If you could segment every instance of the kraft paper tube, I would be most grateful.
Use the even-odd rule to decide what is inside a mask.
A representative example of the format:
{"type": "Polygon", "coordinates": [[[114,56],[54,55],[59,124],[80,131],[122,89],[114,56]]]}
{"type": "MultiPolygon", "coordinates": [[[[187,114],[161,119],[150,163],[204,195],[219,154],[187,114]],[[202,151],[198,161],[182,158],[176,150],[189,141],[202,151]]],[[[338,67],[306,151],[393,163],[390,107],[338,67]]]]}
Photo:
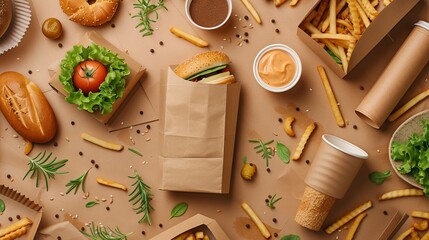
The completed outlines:
{"type": "Polygon", "coordinates": [[[369,125],[377,129],[379,129],[403,96],[429,60],[429,23],[424,21],[418,21],[413,29],[392,59],[390,63],[359,105],[355,111],[360,118],[369,125]]]}
{"type": "Polygon", "coordinates": [[[307,186],[305,190],[299,207],[295,219],[297,223],[311,230],[318,231],[328,215],[335,200],[343,198],[364,161],[369,156],[366,152],[358,147],[340,138],[326,134],[322,136],[323,140],[320,145],[305,180],[307,186]]]}

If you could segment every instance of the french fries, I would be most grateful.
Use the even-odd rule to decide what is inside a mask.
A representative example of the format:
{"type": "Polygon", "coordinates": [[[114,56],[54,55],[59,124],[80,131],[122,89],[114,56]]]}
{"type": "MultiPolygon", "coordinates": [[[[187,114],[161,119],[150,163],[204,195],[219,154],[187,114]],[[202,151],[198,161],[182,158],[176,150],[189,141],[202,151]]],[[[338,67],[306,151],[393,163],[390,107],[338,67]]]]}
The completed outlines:
{"type": "Polygon", "coordinates": [[[199,47],[206,47],[210,44],[208,42],[202,39],[184,31],[175,27],[171,27],[170,30],[170,32],[178,37],[183,39],[199,47]]]}
{"type": "Polygon", "coordinates": [[[425,219],[419,222],[415,221],[413,224],[414,229],[421,231],[424,231],[428,229],[428,223],[429,225],[428,219],[425,219]]]}
{"type": "Polygon", "coordinates": [[[205,233],[201,231],[198,231],[194,233],[190,231],[187,231],[183,233],[172,239],[173,240],[210,240],[210,237],[205,233]]]}
{"type": "Polygon", "coordinates": [[[115,151],[121,151],[123,148],[123,146],[118,144],[108,142],[97,138],[86,133],[82,133],[81,136],[81,138],[87,141],[104,148],[115,151]]]}
{"type": "Polygon", "coordinates": [[[414,228],[412,227],[408,228],[407,230],[400,234],[396,240],[403,240],[407,238],[414,230],[414,228]]]}
{"type": "Polygon", "coordinates": [[[110,187],[117,188],[122,190],[127,191],[127,187],[122,184],[119,183],[112,180],[102,179],[103,178],[98,178],[97,177],[96,182],[102,185],[108,186],[110,187]]]}
{"type": "Polygon", "coordinates": [[[291,6],[296,6],[299,0],[291,0],[289,4],[291,6]]]}
{"type": "Polygon", "coordinates": [[[411,216],[414,217],[418,218],[429,219],[429,212],[413,211],[412,210],[411,216]]]}
{"type": "Polygon", "coordinates": [[[372,203],[371,201],[367,201],[350,212],[332,224],[325,229],[325,231],[327,234],[331,234],[341,227],[354,218],[368,209],[372,207],[372,203]]]}
{"type": "Polygon", "coordinates": [[[241,205],[242,208],[251,219],[254,222],[261,233],[266,239],[269,239],[271,236],[270,232],[253,210],[247,203],[243,202],[241,205]]]}
{"type": "Polygon", "coordinates": [[[250,4],[249,0],[241,0],[241,1],[245,6],[257,23],[261,24],[262,22],[262,21],[258,13],[251,3],[250,4]]]}
{"type": "Polygon", "coordinates": [[[424,196],[423,190],[414,188],[410,189],[404,189],[396,190],[385,193],[381,196],[380,195],[379,200],[385,200],[398,198],[402,197],[417,196],[424,196]]]}
{"type": "Polygon", "coordinates": [[[389,122],[393,122],[414,106],[429,96],[429,89],[427,89],[414,97],[396,111],[389,116],[388,119],[389,122]]]}
{"type": "Polygon", "coordinates": [[[309,125],[307,127],[299,142],[297,147],[292,157],[292,160],[299,160],[302,153],[307,142],[315,128],[316,128],[317,124],[313,122],[309,125]]]}
{"type": "Polygon", "coordinates": [[[273,0],[276,7],[278,7],[287,1],[285,0],[273,0]]]}
{"type": "Polygon", "coordinates": [[[364,212],[360,214],[355,218],[355,220],[349,230],[348,234],[347,234],[345,239],[347,240],[351,240],[353,239],[355,234],[363,219],[367,214],[368,213],[364,212]]]}
{"type": "Polygon", "coordinates": [[[293,137],[295,136],[295,133],[293,129],[292,128],[292,124],[295,120],[296,119],[292,116],[288,117],[287,116],[286,120],[283,121],[283,127],[285,132],[288,136],[293,137]]]}
{"type": "Polygon", "coordinates": [[[27,155],[30,153],[33,148],[33,143],[27,140],[26,139],[26,144],[24,150],[24,154],[27,155]]]}
{"type": "Polygon", "coordinates": [[[318,65],[317,68],[318,72],[323,84],[325,91],[327,95],[330,106],[333,113],[338,126],[340,127],[344,127],[345,126],[345,122],[342,115],[340,110],[336,99],[330,84],[326,73],[323,67],[324,66],[318,65]]]}
{"type": "Polygon", "coordinates": [[[32,225],[34,223],[27,217],[25,217],[4,228],[1,228],[0,231],[0,240],[9,240],[14,239],[23,235],[26,233],[26,226],[32,225]]]}

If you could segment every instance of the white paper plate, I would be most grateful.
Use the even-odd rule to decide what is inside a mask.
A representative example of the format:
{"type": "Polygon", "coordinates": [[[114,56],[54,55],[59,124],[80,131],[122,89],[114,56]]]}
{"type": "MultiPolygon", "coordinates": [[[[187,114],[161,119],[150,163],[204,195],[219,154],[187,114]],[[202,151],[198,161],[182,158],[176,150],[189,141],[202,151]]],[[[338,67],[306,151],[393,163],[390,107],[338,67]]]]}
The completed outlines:
{"type": "Polygon", "coordinates": [[[423,189],[422,185],[417,182],[412,176],[408,175],[401,174],[396,168],[401,165],[403,161],[393,161],[391,155],[391,150],[392,142],[395,141],[403,143],[407,141],[408,139],[413,133],[420,134],[424,131],[421,122],[425,119],[429,119],[429,110],[426,110],[416,114],[408,119],[398,127],[392,136],[389,145],[389,150],[388,148],[390,162],[396,174],[402,179],[413,186],[418,188],[423,189]]]}
{"type": "Polygon", "coordinates": [[[28,0],[13,0],[13,14],[11,23],[10,28],[2,38],[0,38],[0,55],[9,50],[15,47],[20,43],[26,32],[30,24],[31,20],[31,11],[30,6],[28,0]]]}

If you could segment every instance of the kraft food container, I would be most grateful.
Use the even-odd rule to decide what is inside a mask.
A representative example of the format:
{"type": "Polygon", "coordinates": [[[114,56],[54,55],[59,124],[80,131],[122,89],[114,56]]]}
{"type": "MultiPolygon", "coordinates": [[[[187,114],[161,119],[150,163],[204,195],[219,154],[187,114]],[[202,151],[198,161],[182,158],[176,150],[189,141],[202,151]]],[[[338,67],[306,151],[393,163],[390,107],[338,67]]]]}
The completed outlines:
{"type": "Polygon", "coordinates": [[[253,73],[256,80],[260,86],[267,90],[271,92],[284,92],[289,90],[295,86],[298,82],[301,76],[302,70],[302,63],[299,56],[293,49],[286,45],[282,44],[273,44],[265,47],[257,54],[254,60],[253,65],[253,73]],[[289,54],[293,59],[296,66],[296,70],[293,79],[287,84],[281,87],[275,87],[271,86],[262,80],[258,72],[258,68],[260,60],[263,55],[272,50],[280,50],[285,52],[289,54]]]}
{"type": "Polygon", "coordinates": [[[374,128],[379,129],[392,111],[409,88],[429,60],[429,23],[424,21],[420,21],[415,24],[413,29],[392,59],[377,81],[356,109],[356,114],[366,123],[374,128]]]}
{"type": "MultiPolygon", "coordinates": [[[[301,22],[297,30],[297,35],[316,55],[320,57],[323,62],[341,78],[346,78],[348,75],[371,51],[398,23],[404,16],[415,7],[420,0],[397,0],[391,2],[388,6],[383,9],[362,35],[360,39],[357,42],[349,63],[347,73],[342,69],[324,49],[305,32],[302,26],[307,16],[311,13],[312,9],[311,9],[301,22]]],[[[313,8],[316,7],[319,1],[316,2],[313,8]]]]}
{"type": "Polygon", "coordinates": [[[318,231],[322,225],[336,199],[343,198],[364,161],[369,156],[366,152],[360,148],[336,136],[326,134],[322,136],[323,140],[316,153],[315,158],[306,176],[305,181],[307,185],[297,213],[294,220],[301,225],[312,230],[318,231]]]}
{"type": "Polygon", "coordinates": [[[217,25],[212,27],[205,27],[195,23],[191,16],[190,11],[190,6],[193,0],[186,0],[185,3],[185,12],[188,19],[191,23],[193,25],[198,28],[205,30],[214,30],[219,28],[223,26],[229,19],[231,15],[232,11],[232,0],[226,0],[226,1],[228,5],[228,12],[226,17],[224,21],[217,25]]]}
{"type": "MultiPolygon", "coordinates": [[[[109,124],[113,119],[115,114],[122,104],[131,93],[135,86],[141,78],[145,71],[145,69],[138,62],[133,59],[127,54],[112,44],[94,31],[90,31],[85,34],[77,45],[89,46],[92,42],[104,47],[116,54],[123,59],[128,66],[130,70],[130,75],[126,79],[126,84],[122,98],[117,99],[113,105],[112,112],[106,114],[102,114],[98,111],[94,111],[94,113],[87,113],[92,115],[95,119],[104,124],[109,124]]],[[[61,72],[59,65],[49,83],[51,87],[59,93],[64,96],[68,96],[68,93],[64,89],[63,85],[59,80],[59,76],[61,72]]],[[[65,100],[63,101],[67,104],[70,104],[65,100]]],[[[76,111],[80,111],[76,107],[76,111]]]]}
{"type": "Polygon", "coordinates": [[[18,239],[23,239],[30,240],[34,239],[38,228],[42,218],[42,206],[41,206],[15,190],[4,185],[0,185],[0,198],[4,201],[6,206],[5,210],[1,216],[0,220],[0,224],[2,228],[10,225],[19,220],[16,216],[20,216],[22,218],[27,217],[33,222],[31,226],[27,226],[27,233],[18,239]],[[13,220],[12,222],[7,219],[11,216],[13,220]]]}
{"type": "Polygon", "coordinates": [[[171,228],[150,239],[153,240],[167,240],[173,239],[183,233],[190,231],[194,233],[197,231],[202,231],[206,233],[212,240],[229,240],[229,238],[224,231],[216,221],[212,219],[200,214],[193,215],[194,216],[171,228]]]}

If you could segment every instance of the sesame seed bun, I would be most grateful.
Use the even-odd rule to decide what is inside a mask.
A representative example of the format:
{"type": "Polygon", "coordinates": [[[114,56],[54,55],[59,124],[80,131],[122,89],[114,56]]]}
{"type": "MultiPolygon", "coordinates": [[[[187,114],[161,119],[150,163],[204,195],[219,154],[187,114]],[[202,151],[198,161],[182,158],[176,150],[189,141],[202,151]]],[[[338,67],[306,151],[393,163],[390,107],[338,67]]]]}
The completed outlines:
{"type": "Polygon", "coordinates": [[[231,63],[229,57],[224,53],[217,51],[208,51],[210,52],[205,52],[197,55],[185,61],[177,66],[173,71],[180,77],[186,79],[198,73],[206,70],[211,68],[231,63]]]}

